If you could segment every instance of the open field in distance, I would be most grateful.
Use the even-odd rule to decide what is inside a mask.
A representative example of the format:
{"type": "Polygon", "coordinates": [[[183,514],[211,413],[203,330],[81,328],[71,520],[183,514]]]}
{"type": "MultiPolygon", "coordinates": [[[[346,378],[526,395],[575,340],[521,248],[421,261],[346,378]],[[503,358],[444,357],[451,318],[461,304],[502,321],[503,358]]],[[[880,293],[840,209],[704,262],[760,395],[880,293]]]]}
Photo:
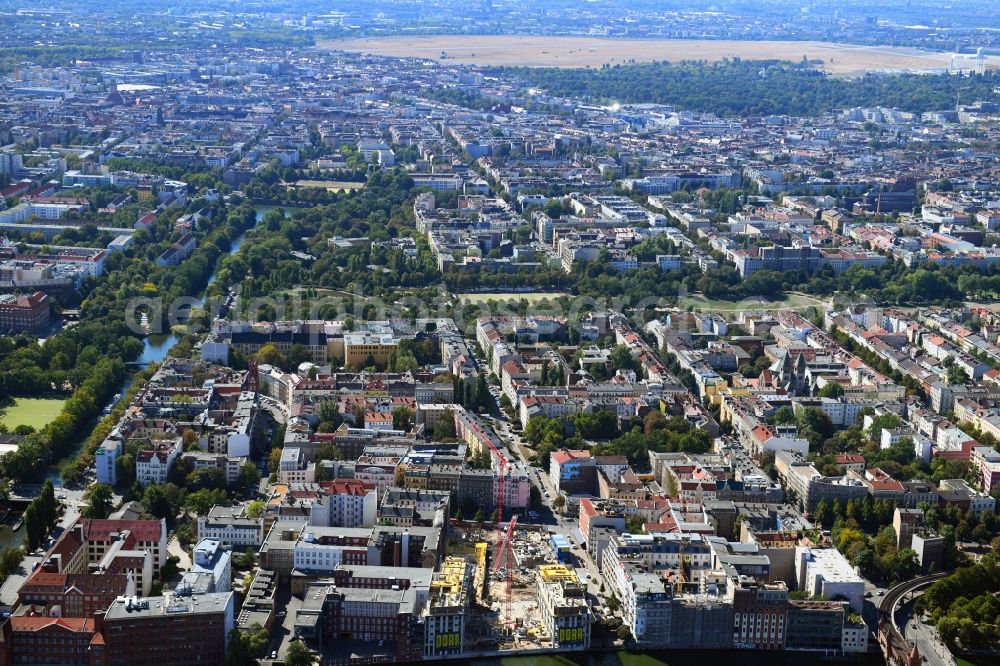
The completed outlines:
{"type": "Polygon", "coordinates": [[[531,304],[539,302],[546,299],[554,299],[569,295],[565,292],[505,292],[503,293],[459,293],[455,294],[459,299],[471,304],[480,304],[495,301],[513,301],[524,300],[531,304]]]}
{"type": "Polygon", "coordinates": [[[286,187],[297,188],[325,189],[333,192],[358,190],[364,188],[365,183],[361,182],[335,181],[329,180],[301,180],[291,183],[285,183],[286,187]]]}
{"type": "MultiPolygon", "coordinates": [[[[398,36],[381,38],[320,41],[321,46],[331,49],[395,56],[440,59],[443,52],[447,54],[447,61],[478,65],[511,66],[599,67],[605,64],[619,64],[631,62],[698,60],[716,61],[736,57],[754,60],[780,59],[798,61],[805,56],[811,60],[822,60],[824,70],[836,75],[856,75],[872,69],[923,69],[949,67],[953,54],[905,48],[802,41],[687,40],[495,35],[442,35],[438,36],[398,36]]],[[[1000,56],[989,56],[987,66],[1000,69],[1000,56]]],[[[961,66],[967,69],[974,67],[973,59],[964,59],[961,66]]]]}
{"type": "Polygon", "coordinates": [[[690,308],[699,311],[712,313],[729,314],[745,311],[797,311],[802,312],[814,307],[823,310],[828,309],[828,304],[822,300],[805,294],[797,293],[790,293],[780,300],[771,300],[760,297],[754,297],[733,301],[710,299],[701,294],[693,294],[680,299],[679,307],[690,308]]]}

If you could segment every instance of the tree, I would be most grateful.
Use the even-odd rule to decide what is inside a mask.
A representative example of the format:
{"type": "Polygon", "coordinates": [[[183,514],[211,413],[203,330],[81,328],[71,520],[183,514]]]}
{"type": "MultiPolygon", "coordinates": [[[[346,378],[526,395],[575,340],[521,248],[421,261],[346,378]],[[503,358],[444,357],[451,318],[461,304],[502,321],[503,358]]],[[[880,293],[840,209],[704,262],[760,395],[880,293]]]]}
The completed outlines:
{"type": "Polygon", "coordinates": [[[270,637],[266,628],[258,623],[253,623],[245,634],[245,638],[251,655],[255,655],[260,654],[269,641],[270,637]]]}
{"type": "Polygon", "coordinates": [[[0,553],[0,581],[5,581],[11,573],[16,572],[24,558],[24,551],[20,548],[5,547],[0,553]]]}
{"type": "Polygon", "coordinates": [[[224,490],[219,489],[201,488],[203,489],[188,493],[185,499],[184,505],[187,510],[199,516],[207,515],[215,505],[229,505],[228,496],[224,490]]]}
{"type": "Polygon", "coordinates": [[[305,345],[297,343],[293,345],[289,350],[286,361],[289,372],[297,372],[300,365],[303,363],[312,361],[312,356],[308,349],[305,345]]]}
{"type": "Polygon", "coordinates": [[[34,501],[26,509],[23,516],[23,523],[25,530],[25,544],[29,552],[35,551],[42,543],[44,539],[45,533],[40,517],[38,515],[38,510],[34,501]]]}
{"type": "Polygon", "coordinates": [[[852,562],[863,575],[870,576],[875,569],[875,554],[870,548],[862,547],[857,550],[852,562]]]}
{"type": "Polygon", "coordinates": [[[413,412],[405,406],[401,406],[394,409],[392,413],[393,429],[397,430],[408,431],[412,428],[413,422],[413,412]]]}
{"type": "Polygon", "coordinates": [[[901,426],[901,421],[899,417],[892,413],[888,413],[873,418],[871,424],[868,429],[868,434],[872,441],[878,443],[881,439],[881,431],[884,429],[895,429],[901,426]]]}
{"type": "Polygon", "coordinates": [[[272,473],[276,473],[279,469],[282,452],[282,448],[272,448],[268,457],[268,470],[272,473]]]}
{"type": "Polygon", "coordinates": [[[416,357],[412,353],[396,350],[390,354],[387,365],[387,371],[403,373],[416,371],[420,365],[416,357]]]}
{"type": "Polygon", "coordinates": [[[252,462],[247,462],[241,467],[238,479],[238,485],[243,488],[249,490],[257,487],[260,481],[260,474],[256,466],[252,462]]]}
{"type": "Polygon", "coordinates": [[[324,443],[318,447],[316,454],[316,462],[324,460],[345,460],[345,454],[341,448],[331,443],[324,443]]]}
{"type": "Polygon", "coordinates": [[[113,490],[108,484],[97,483],[90,488],[87,494],[88,504],[84,510],[84,515],[89,518],[100,519],[104,519],[109,516],[113,508],[113,490]]]}
{"type": "Polygon", "coordinates": [[[58,504],[55,497],[53,482],[47,478],[43,485],[42,491],[36,501],[39,503],[39,516],[48,531],[55,526],[58,516],[58,504]]]}
{"type": "Polygon", "coordinates": [[[832,398],[836,399],[844,395],[844,389],[840,384],[834,381],[828,381],[820,390],[818,393],[818,397],[832,398]]]}
{"type": "Polygon", "coordinates": [[[232,560],[233,569],[237,571],[251,571],[255,565],[256,561],[255,555],[252,549],[247,550],[234,554],[232,560]]]}
{"type": "Polygon", "coordinates": [[[183,434],[182,439],[185,452],[198,449],[200,448],[197,431],[191,430],[186,430],[183,434]]]}
{"type": "Polygon", "coordinates": [[[634,534],[641,534],[645,532],[644,524],[645,525],[644,518],[640,515],[630,515],[626,521],[626,525],[625,529],[627,533],[634,534]]]}
{"type": "Polygon", "coordinates": [[[588,439],[611,439],[618,431],[616,414],[609,411],[601,410],[593,413],[581,412],[573,416],[572,421],[579,436],[588,439]]]}
{"type": "Polygon", "coordinates": [[[201,467],[193,471],[187,476],[185,485],[189,492],[194,492],[205,489],[220,490],[224,491],[227,485],[225,471],[216,467],[201,467]]]}
{"type": "Polygon", "coordinates": [[[627,370],[634,369],[634,360],[631,351],[627,345],[619,344],[614,347],[609,357],[610,363],[615,370],[627,370]]]}
{"type": "Polygon", "coordinates": [[[952,385],[968,383],[969,379],[968,375],[964,369],[956,365],[947,368],[946,377],[947,383],[952,385]]]}
{"type": "Polygon", "coordinates": [[[477,379],[475,394],[475,401],[477,410],[480,411],[489,409],[491,402],[491,395],[488,388],[485,374],[480,372],[477,379]]]}
{"type": "Polygon", "coordinates": [[[810,449],[815,450],[825,441],[832,436],[834,428],[828,415],[820,409],[815,407],[807,407],[800,410],[795,417],[799,430],[799,435],[810,441],[810,449]]]}
{"type": "Polygon", "coordinates": [[[311,666],[314,662],[314,656],[311,650],[302,642],[298,640],[294,640],[289,645],[284,658],[284,663],[288,666],[311,666]]]}
{"type": "Polygon", "coordinates": [[[915,551],[911,549],[903,549],[896,552],[892,567],[892,576],[894,580],[899,581],[909,580],[917,576],[920,572],[920,565],[915,551]]]}
{"type": "Polygon", "coordinates": [[[772,417],[775,424],[781,425],[794,423],[796,419],[793,409],[786,405],[776,410],[772,417]]]}
{"type": "Polygon", "coordinates": [[[552,502],[552,507],[558,511],[560,511],[565,505],[565,498],[561,495],[557,495],[552,502]]]}
{"type": "Polygon", "coordinates": [[[281,353],[276,344],[272,343],[267,343],[261,347],[254,356],[255,360],[260,364],[268,364],[283,369],[287,369],[288,365],[288,359],[281,353]]]}
{"type": "Polygon", "coordinates": [[[434,428],[432,436],[433,440],[440,441],[454,440],[457,435],[454,420],[449,412],[449,415],[438,421],[434,428]]]}
{"type": "Polygon", "coordinates": [[[246,506],[245,513],[248,518],[256,519],[262,516],[266,506],[263,500],[251,500],[246,506]]]}
{"type": "Polygon", "coordinates": [[[143,494],[142,503],[146,512],[154,518],[171,520],[177,516],[184,502],[184,491],[173,483],[153,484],[147,487],[143,494]]]}
{"type": "Polygon", "coordinates": [[[565,211],[564,207],[559,199],[554,198],[547,201],[543,209],[546,215],[553,219],[559,219],[565,211]]]}
{"type": "Polygon", "coordinates": [[[225,659],[224,666],[256,666],[258,663],[250,649],[249,641],[237,627],[230,631],[225,659]]]}
{"type": "Polygon", "coordinates": [[[817,504],[814,511],[813,518],[815,522],[823,526],[824,529],[829,529],[832,525],[834,517],[831,509],[825,498],[822,498],[817,504]]]}
{"type": "Polygon", "coordinates": [[[166,583],[171,582],[180,576],[179,564],[179,556],[169,555],[160,572],[160,581],[166,583]]]}

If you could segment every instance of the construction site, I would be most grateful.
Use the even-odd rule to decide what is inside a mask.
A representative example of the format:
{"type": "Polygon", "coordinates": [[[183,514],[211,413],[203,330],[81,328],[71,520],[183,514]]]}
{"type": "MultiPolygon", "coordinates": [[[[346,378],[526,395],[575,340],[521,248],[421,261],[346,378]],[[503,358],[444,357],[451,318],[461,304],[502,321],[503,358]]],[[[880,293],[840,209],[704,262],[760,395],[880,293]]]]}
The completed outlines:
{"type": "Polygon", "coordinates": [[[512,520],[504,526],[516,525],[513,530],[504,529],[499,549],[493,531],[486,527],[471,530],[457,537],[449,546],[452,553],[464,552],[476,558],[475,597],[469,618],[470,637],[481,648],[516,650],[556,647],[552,636],[556,634],[556,644],[583,640],[583,622],[589,637],[590,614],[585,591],[572,567],[558,563],[551,536],[544,528],[533,527],[519,528],[512,520]],[[567,633],[563,620],[567,615],[580,618],[574,627],[578,633],[567,633]]]}
{"type": "Polygon", "coordinates": [[[491,468],[495,473],[496,516],[494,526],[469,525],[449,544],[451,553],[475,559],[477,565],[474,581],[475,593],[467,627],[469,642],[482,649],[513,650],[528,650],[542,647],[580,649],[589,644],[592,618],[585,583],[581,583],[574,569],[558,562],[569,563],[571,544],[565,535],[551,534],[544,527],[519,525],[516,512],[505,523],[505,495],[512,469],[520,465],[508,459],[505,445],[494,435],[483,431],[477,421],[470,421],[469,427],[480,435],[473,438],[476,448],[470,450],[475,456],[489,451],[491,468]]]}

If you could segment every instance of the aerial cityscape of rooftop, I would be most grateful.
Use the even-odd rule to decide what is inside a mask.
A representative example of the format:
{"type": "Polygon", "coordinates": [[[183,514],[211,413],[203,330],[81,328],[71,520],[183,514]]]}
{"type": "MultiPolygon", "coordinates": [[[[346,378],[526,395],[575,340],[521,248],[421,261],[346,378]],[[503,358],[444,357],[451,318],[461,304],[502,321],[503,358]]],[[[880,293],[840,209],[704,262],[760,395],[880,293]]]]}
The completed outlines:
{"type": "Polygon", "coordinates": [[[291,0],[74,3],[0,0],[0,666],[312,666],[422,662],[525,666],[701,666],[707,659],[759,666],[844,662],[872,666],[997,666],[1000,662],[1000,12],[995,0],[664,1],[644,0],[291,0]]]}

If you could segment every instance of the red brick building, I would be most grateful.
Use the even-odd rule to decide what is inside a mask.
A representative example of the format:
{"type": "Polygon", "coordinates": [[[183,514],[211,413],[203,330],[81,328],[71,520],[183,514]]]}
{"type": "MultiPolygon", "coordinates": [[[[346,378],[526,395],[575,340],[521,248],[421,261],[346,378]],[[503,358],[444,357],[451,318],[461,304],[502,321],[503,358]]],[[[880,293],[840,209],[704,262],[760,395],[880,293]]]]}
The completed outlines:
{"type": "Polygon", "coordinates": [[[48,295],[39,290],[29,296],[17,296],[10,294],[0,295],[0,332],[30,332],[42,329],[50,324],[50,303],[48,295]]]}
{"type": "Polygon", "coordinates": [[[105,612],[117,597],[126,593],[128,581],[127,574],[103,573],[67,573],[50,571],[40,567],[32,573],[18,591],[18,604],[33,606],[41,613],[52,615],[57,613],[65,618],[92,618],[96,612],[105,612]]]}
{"type": "Polygon", "coordinates": [[[59,664],[63,666],[106,666],[103,640],[99,631],[100,619],[12,616],[6,620],[0,630],[0,666],[10,666],[14,664],[59,664]]]}
{"type": "Polygon", "coordinates": [[[216,665],[224,663],[228,633],[234,628],[234,593],[228,592],[196,595],[189,597],[152,597],[147,599],[119,598],[109,609],[104,618],[102,630],[106,644],[106,666],[190,666],[194,664],[216,665]]]}

